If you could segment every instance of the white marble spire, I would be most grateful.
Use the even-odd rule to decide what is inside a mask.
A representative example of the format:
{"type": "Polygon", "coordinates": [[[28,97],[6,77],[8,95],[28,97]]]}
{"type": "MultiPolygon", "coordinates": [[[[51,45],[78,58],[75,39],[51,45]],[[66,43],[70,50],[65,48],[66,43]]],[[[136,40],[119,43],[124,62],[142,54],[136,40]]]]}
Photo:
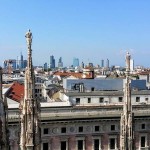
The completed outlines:
{"type": "Polygon", "coordinates": [[[28,62],[25,74],[25,80],[24,84],[25,88],[25,92],[24,99],[22,103],[21,112],[21,129],[20,142],[20,146],[21,150],[40,150],[40,143],[41,139],[40,134],[40,103],[35,97],[35,89],[34,72],[32,62],[32,51],[31,47],[32,43],[32,34],[29,29],[29,31],[25,34],[27,44],[28,52],[28,62]]]}
{"type": "Polygon", "coordinates": [[[124,98],[123,113],[121,114],[120,129],[120,150],[134,150],[134,143],[133,126],[133,121],[134,115],[132,111],[131,96],[130,79],[130,59],[131,57],[129,53],[127,51],[126,58],[126,76],[124,90],[124,98]]]}

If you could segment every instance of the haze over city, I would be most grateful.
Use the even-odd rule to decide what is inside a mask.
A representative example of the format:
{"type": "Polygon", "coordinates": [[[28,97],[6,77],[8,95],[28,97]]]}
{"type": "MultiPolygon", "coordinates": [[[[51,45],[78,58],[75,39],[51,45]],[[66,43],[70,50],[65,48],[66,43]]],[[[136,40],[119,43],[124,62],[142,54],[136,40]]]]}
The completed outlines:
{"type": "Polygon", "coordinates": [[[20,51],[26,58],[26,47],[25,34],[29,28],[32,30],[33,36],[33,65],[42,65],[46,62],[49,62],[49,56],[53,54],[58,62],[59,57],[62,57],[65,66],[71,65],[74,56],[78,58],[86,63],[89,61],[94,63],[94,65],[99,64],[101,59],[109,59],[111,65],[120,65],[124,66],[124,56],[126,51],[129,51],[135,61],[135,65],[142,65],[146,67],[150,66],[149,60],[150,48],[149,40],[150,38],[150,18],[149,20],[150,1],[132,0],[121,1],[117,0],[113,1],[107,0],[103,1],[97,0],[92,1],[90,0],[81,0],[72,1],[68,0],[36,1],[35,0],[29,1],[20,1],[15,0],[11,1],[1,1],[0,4],[1,7],[0,12],[1,16],[0,17],[1,22],[0,25],[1,30],[0,39],[0,60],[1,62],[6,59],[16,59],[20,55],[20,51]]]}

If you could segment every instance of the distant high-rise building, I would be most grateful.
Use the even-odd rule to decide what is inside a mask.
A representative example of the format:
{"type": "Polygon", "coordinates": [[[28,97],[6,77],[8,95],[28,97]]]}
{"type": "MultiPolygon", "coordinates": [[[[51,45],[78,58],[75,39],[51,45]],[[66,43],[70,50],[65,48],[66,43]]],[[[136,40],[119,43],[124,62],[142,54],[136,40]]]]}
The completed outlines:
{"type": "Polygon", "coordinates": [[[9,69],[7,68],[14,70],[16,69],[16,60],[14,59],[7,59],[9,60],[4,60],[3,65],[4,69],[9,69]]]}
{"type": "Polygon", "coordinates": [[[46,63],[44,63],[44,70],[47,70],[48,68],[48,64],[46,63]]]}
{"type": "Polygon", "coordinates": [[[19,69],[19,59],[17,55],[16,65],[16,69],[19,69]]]}
{"type": "Polygon", "coordinates": [[[89,67],[93,67],[94,66],[93,63],[89,63],[88,65],[89,67]]]}
{"type": "Polygon", "coordinates": [[[134,69],[134,60],[132,59],[130,59],[130,70],[133,71],[134,69]]]}
{"type": "Polygon", "coordinates": [[[79,65],[79,59],[77,58],[73,58],[73,67],[78,67],[79,65]]]}
{"type": "Polygon", "coordinates": [[[26,68],[27,66],[27,60],[23,60],[23,68],[26,68]]]}
{"type": "Polygon", "coordinates": [[[102,58],[101,63],[101,67],[104,67],[104,60],[102,58]]]}
{"type": "Polygon", "coordinates": [[[18,64],[19,62],[19,69],[23,69],[24,65],[23,67],[23,56],[21,52],[18,62],[19,60],[18,64]]]}
{"type": "Polygon", "coordinates": [[[84,62],[82,62],[81,65],[82,68],[84,68],[84,62]]]}
{"type": "Polygon", "coordinates": [[[109,59],[107,59],[106,62],[106,68],[109,68],[109,59]]]}
{"type": "Polygon", "coordinates": [[[58,63],[58,68],[62,68],[63,66],[62,57],[60,57],[58,63]]]}
{"type": "Polygon", "coordinates": [[[50,57],[50,68],[55,68],[55,60],[53,55],[51,56],[50,57]]]}

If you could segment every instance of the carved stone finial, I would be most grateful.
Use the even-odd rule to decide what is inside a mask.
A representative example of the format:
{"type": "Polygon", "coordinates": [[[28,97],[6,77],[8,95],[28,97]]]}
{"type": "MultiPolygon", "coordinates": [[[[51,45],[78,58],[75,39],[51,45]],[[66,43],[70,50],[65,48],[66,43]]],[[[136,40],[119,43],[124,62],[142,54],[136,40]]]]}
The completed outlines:
{"type": "Polygon", "coordinates": [[[32,31],[31,33],[29,28],[28,33],[27,31],[25,35],[27,44],[28,47],[31,47],[32,43],[32,37],[33,39],[32,35],[32,31]]]}
{"type": "Polygon", "coordinates": [[[130,56],[129,52],[126,53],[126,59],[125,57],[126,61],[126,69],[127,75],[130,71],[130,64],[131,54],[130,56]]]}

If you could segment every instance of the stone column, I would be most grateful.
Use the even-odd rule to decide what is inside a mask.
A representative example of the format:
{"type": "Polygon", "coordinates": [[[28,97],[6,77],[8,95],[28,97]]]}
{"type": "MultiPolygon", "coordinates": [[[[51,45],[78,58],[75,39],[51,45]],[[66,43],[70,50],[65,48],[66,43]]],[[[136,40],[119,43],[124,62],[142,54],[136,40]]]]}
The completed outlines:
{"type": "Polygon", "coordinates": [[[76,137],[73,135],[69,137],[68,142],[68,150],[76,150],[76,137]]]}
{"type": "Polygon", "coordinates": [[[92,150],[92,146],[93,140],[92,135],[87,135],[85,138],[85,150],[92,150]]]}
{"type": "Polygon", "coordinates": [[[139,149],[140,145],[139,133],[137,132],[133,133],[135,134],[135,140],[134,138],[135,142],[134,140],[135,148],[135,149],[139,149]]]}
{"type": "Polygon", "coordinates": [[[51,146],[52,150],[59,150],[60,148],[60,138],[57,136],[56,136],[52,138],[52,145],[51,146]]]}
{"type": "Polygon", "coordinates": [[[106,150],[110,147],[108,147],[109,143],[109,138],[108,134],[104,133],[101,137],[101,145],[102,149],[106,150]]]}

